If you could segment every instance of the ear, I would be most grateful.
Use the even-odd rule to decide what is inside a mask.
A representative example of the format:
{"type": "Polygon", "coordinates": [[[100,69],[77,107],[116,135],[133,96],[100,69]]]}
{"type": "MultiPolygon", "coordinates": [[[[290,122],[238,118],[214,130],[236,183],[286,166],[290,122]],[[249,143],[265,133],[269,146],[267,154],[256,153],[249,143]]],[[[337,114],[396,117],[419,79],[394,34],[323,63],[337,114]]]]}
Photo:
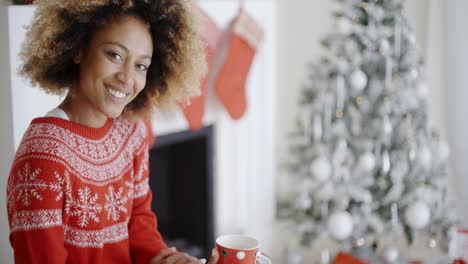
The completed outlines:
{"type": "Polygon", "coordinates": [[[74,63],[76,64],[80,64],[82,60],[83,56],[83,50],[81,49],[77,52],[79,53],[75,55],[73,59],[74,63]]]}

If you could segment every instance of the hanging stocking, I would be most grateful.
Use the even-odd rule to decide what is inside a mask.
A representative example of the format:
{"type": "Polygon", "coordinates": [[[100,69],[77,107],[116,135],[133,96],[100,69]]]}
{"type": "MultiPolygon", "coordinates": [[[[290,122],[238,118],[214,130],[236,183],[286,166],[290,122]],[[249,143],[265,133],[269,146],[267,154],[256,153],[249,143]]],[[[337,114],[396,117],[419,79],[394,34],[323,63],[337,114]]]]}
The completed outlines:
{"type": "Polygon", "coordinates": [[[215,83],[215,91],[217,96],[225,107],[232,119],[238,119],[242,117],[246,110],[247,106],[246,91],[245,87],[248,74],[257,49],[263,38],[263,31],[255,21],[241,8],[239,14],[233,19],[227,32],[226,38],[223,44],[226,54],[221,54],[225,58],[217,76],[215,83]]]}
{"type": "MultiPolygon", "coordinates": [[[[197,130],[203,127],[203,118],[205,110],[205,101],[206,97],[207,85],[207,75],[201,81],[201,95],[190,98],[188,104],[184,103],[181,103],[180,106],[187,121],[189,126],[192,130],[197,130]]],[[[204,11],[199,8],[199,11],[201,14],[203,26],[203,39],[206,44],[205,52],[206,60],[208,64],[208,71],[210,71],[212,67],[211,67],[213,55],[217,45],[220,38],[221,32],[216,24],[204,11]]]]}

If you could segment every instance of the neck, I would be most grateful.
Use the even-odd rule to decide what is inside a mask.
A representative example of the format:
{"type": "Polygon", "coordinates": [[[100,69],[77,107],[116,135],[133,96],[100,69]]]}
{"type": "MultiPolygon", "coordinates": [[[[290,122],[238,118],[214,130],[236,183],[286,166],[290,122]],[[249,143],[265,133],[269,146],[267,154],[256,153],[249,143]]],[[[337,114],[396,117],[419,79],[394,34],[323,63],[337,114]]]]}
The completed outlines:
{"type": "Polygon", "coordinates": [[[105,125],[108,118],[106,116],[90,106],[87,100],[83,100],[80,95],[74,94],[70,91],[64,100],[59,106],[67,115],[70,121],[86,126],[95,128],[99,128],[105,125]]]}

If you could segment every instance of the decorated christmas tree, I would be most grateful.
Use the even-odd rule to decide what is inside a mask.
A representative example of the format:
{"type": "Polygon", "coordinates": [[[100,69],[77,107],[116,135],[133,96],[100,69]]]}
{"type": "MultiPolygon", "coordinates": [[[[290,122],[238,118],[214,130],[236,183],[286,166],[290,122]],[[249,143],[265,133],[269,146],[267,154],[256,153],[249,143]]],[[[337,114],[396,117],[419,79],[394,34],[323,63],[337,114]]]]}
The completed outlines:
{"type": "Polygon", "coordinates": [[[295,182],[295,195],[293,199],[278,202],[280,215],[297,220],[297,231],[304,243],[311,242],[325,231],[338,241],[347,241],[372,234],[376,237],[400,233],[403,239],[410,243],[415,230],[422,230],[432,235],[444,236],[456,220],[453,208],[449,205],[447,163],[449,148],[432,126],[428,108],[428,89],[424,81],[424,65],[417,48],[416,39],[403,12],[404,0],[337,0],[339,9],[335,14],[336,30],[321,41],[327,53],[318,62],[310,65],[309,73],[303,85],[296,130],[291,135],[291,147],[286,175],[291,182],[295,182]]]}

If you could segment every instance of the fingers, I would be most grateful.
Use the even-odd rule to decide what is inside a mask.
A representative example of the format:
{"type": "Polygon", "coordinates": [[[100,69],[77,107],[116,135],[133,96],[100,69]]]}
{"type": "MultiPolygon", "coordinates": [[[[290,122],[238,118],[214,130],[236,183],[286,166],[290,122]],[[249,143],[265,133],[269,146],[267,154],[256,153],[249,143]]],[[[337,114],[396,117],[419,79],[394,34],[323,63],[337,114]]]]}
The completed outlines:
{"type": "MultiPolygon", "coordinates": [[[[187,254],[179,252],[177,252],[175,248],[170,248],[162,250],[161,250],[158,255],[153,258],[150,262],[150,264],[202,264],[207,263],[205,259],[200,260],[187,254]]],[[[213,263],[217,263],[217,259],[216,262],[210,262],[213,263]]]]}
{"type": "Polygon", "coordinates": [[[202,263],[201,260],[200,260],[197,258],[191,256],[185,253],[182,253],[185,257],[187,261],[190,261],[189,264],[200,264],[202,263]]]}
{"type": "Polygon", "coordinates": [[[208,264],[217,264],[219,259],[219,254],[216,248],[214,248],[211,253],[210,258],[208,264]]]}
{"type": "Polygon", "coordinates": [[[201,261],[198,259],[187,254],[178,252],[164,259],[165,262],[163,263],[186,264],[201,264],[201,261]]]}
{"type": "Polygon", "coordinates": [[[166,258],[176,253],[176,249],[175,247],[171,247],[171,248],[164,249],[159,252],[159,254],[152,259],[151,259],[150,263],[152,264],[156,264],[160,262],[161,260],[166,258]]]}

